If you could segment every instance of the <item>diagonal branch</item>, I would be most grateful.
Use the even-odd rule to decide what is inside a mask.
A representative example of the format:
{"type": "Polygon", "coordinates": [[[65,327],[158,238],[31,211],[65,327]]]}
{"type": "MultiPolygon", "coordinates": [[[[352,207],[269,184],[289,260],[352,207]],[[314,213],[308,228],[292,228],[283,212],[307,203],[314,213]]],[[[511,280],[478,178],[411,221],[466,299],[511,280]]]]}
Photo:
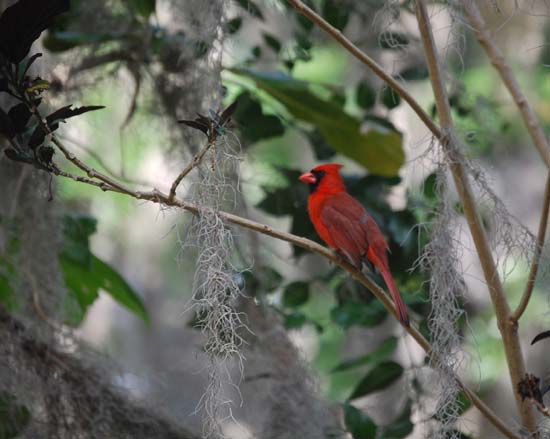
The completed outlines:
{"type": "Polygon", "coordinates": [[[479,8],[475,0],[465,0],[463,4],[467,18],[473,29],[477,39],[485,51],[490,61],[498,73],[513,99],[520,112],[527,130],[532,138],[533,142],[546,166],[550,168],[550,146],[543,131],[539,121],[531,105],[524,95],[516,78],[512,70],[498,46],[495,43],[480,12],[479,8]]]}
{"type": "MultiPolygon", "coordinates": [[[[277,230],[267,225],[250,220],[227,212],[219,211],[215,213],[223,220],[240,227],[250,230],[284,241],[320,255],[336,264],[345,270],[359,282],[371,291],[389,312],[398,318],[398,314],[391,300],[385,291],[351,264],[329,249],[311,240],[288,233],[277,230]]],[[[161,205],[176,207],[197,214],[210,211],[210,209],[188,203],[176,197],[172,197],[156,189],[147,192],[135,191],[121,184],[111,185],[107,184],[103,181],[99,183],[89,179],[79,179],[61,171],[58,175],[98,187],[105,191],[122,193],[139,200],[147,200],[161,205]]],[[[457,383],[471,401],[490,422],[506,437],[512,439],[520,438],[471,390],[456,376],[457,383]]],[[[435,359],[429,342],[413,324],[405,329],[431,358],[435,359]]],[[[79,161],[87,173],[96,176],[100,174],[79,161]]],[[[61,144],[54,136],[56,145],[61,144]]]]}
{"type": "Polygon", "coordinates": [[[532,433],[536,431],[537,425],[533,410],[529,405],[524,403],[521,397],[515,390],[517,384],[525,374],[525,365],[520,342],[516,328],[511,323],[509,319],[511,312],[495,263],[482,221],[476,207],[474,194],[470,185],[469,177],[463,165],[462,146],[454,135],[454,125],[436,47],[428,14],[425,0],[416,0],[416,13],[423,46],[426,57],[438,115],[441,122],[442,131],[447,134],[441,143],[449,161],[454,181],[464,209],[464,213],[470,230],[494,307],[498,325],[502,337],[511,380],[518,409],[525,427],[532,433]]]}
{"type": "Polygon", "coordinates": [[[442,139],[443,135],[439,127],[434,123],[430,117],[419,104],[398,81],[385,71],[383,67],[365,53],[352,42],[339,30],[331,25],[313,10],[300,0],[288,0],[289,3],[300,13],[316,24],[328,34],[355,57],[369,68],[398,94],[402,99],[408,103],[413,110],[436,138],[442,139]]]}
{"type": "Polygon", "coordinates": [[[547,177],[546,182],[543,206],[540,219],[535,251],[528,278],[525,290],[518,306],[510,318],[512,322],[516,325],[527,307],[531,297],[535,282],[539,266],[541,256],[545,240],[546,231],[548,223],[548,219],[550,208],[550,171],[547,177]]]}

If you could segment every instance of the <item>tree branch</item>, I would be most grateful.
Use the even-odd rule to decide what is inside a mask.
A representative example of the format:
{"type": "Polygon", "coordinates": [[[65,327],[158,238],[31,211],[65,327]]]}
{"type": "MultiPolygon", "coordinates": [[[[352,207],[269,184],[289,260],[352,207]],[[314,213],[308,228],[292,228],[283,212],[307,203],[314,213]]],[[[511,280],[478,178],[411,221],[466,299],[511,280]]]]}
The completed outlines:
{"type": "Polygon", "coordinates": [[[217,137],[217,131],[212,129],[206,144],[197,152],[190,163],[184,168],[173,182],[170,189],[169,195],[169,199],[172,200],[175,198],[177,189],[182,180],[188,175],[191,170],[199,164],[204,156],[212,146],[216,143],[217,137]]]}
{"type": "Polygon", "coordinates": [[[514,74],[503,55],[501,51],[495,43],[480,12],[479,8],[476,1],[466,0],[463,3],[467,18],[473,29],[476,37],[478,41],[485,51],[490,61],[498,73],[513,99],[520,112],[527,130],[532,138],[533,142],[546,166],[550,168],[550,146],[537,117],[531,105],[524,95],[514,74]]]}
{"type": "Polygon", "coordinates": [[[449,161],[453,177],[464,211],[475,246],[494,307],[499,329],[502,335],[512,386],[522,421],[525,427],[532,433],[536,431],[536,420],[532,408],[523,402],[515,387],[525,374],[525,365],[518,334],[509,320],[511,312],[492,254],[481,219],[476,207],[474,195],[469,181],[469,177],[463,165],[462,146],[454,136],[454,125],[437,52],[430,23],[425,0],[416,0],[416,13],[435,99],[436,106],[442,130],[446,135],[441,143],[449,161]]]}
{"type": "Polygon", "coordinates": [[[518,322],[525,310],[531,298],[539,266],[541,256],[544,245],[550,207],[550,172],[549,170],[546,182],[543,206],[540,219],[534,257],[531,266],[525,290],[518,306],[510,318],[513,324],[517,325],[518,322]]]}
{"type": "Polygon", "coordinates": [[[408,103],[413,110],[428,128],[436,138],[441,139],[443,135],[439,127],[435,124],[427,113],[422,108],[416,99],[413,98],[402,85],[389,74],[373,59],[366,54],[345,36],[336,28],[331,25],[314,11],[300,0],[288,0],[289,3],[300,13],[317,25],[326,32],[355,57],[369,68],[398,94],[402,99],[408,103]]]}
{"type": "MultiPolygon", "coordinates": [[[[398,314],[392,301],[385,291],[347,261],[331,250],[311,240],[288,233],[277,230],[265,224],[259,223],[224,211],[216,211],[217,215],[224,221],[292,244],[318,254],[331,261],[345,270],[359,282],[372,292],[381,302],[388,312],[398,319],[398,314]]],[[[188,203],[176,197],[172,197],[156,189],[147,192],[135,191],[119,184],[113,185],[103,182],[95,182],[88,179],[79,179],[65,172],[58,175],[98,187],[105,191],[121,193],[140,200],[147,200],[158,204],[180,208],[195,214],[213,211],[210,209],[188,203]]],[[[486,404],[457,377],[455,377],[457,383],[471,401],[490,422],[506,437],[512,439],[520,439],[486,404]]],[[[430,344],[417,328],[412,325],[410,327],[404,328],[424,350],[429,357],[434,357],[430,344]]],[[[94,175],[97,179],[100,174],[78,160],[79,168],[86,170],[89,175],[94,175]]],[[[56,146],[62,143],[54,137],[56,146]]]]}

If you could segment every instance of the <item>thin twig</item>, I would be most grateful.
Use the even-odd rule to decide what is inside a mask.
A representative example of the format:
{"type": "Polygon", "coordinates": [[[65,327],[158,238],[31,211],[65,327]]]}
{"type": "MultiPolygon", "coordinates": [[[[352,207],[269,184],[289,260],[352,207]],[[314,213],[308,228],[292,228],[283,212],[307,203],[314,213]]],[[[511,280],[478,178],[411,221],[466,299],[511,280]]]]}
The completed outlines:
{"type": "Polygon", "coordinates": [[[498,46],[496,45],[480,12],[477,1],[473,0],[464,0],[464,8],[467,18],[473,29],[476,37],[478,41],[485,51],[490,61],[498,73],[513,99],[520,112],[527,130],[532,138],[533,142],[546,166],[550,168],[550,146],[539,121],[531,105],[524,95],[518,82],[512,70],[498,46]]]}
{"type": "Polygon", "coordinates": [[[543,206],[540,219],[534,257],[531,266],[525,290],[518,306],[510,318],[513,323],[517,325],[518,322],[525,310],[530,300],[535,283],[545,239],[546,232],[550,207],[550,172],[549,170],[546,181],[543,206]]]}
{"type": "Polygon", "coordinates": [[[122,184],[89,166],[83,162],[65,147],[61,141],[57,137],[52,134],[51,136],[51,140],[64,155],[67,160],[68,160],[81,170],[85,172],[89,179],[96,179],[106,184],[105,188],[100,184],[96,182],[93,184],[105,190],[113,188],[119,192],[131,195],[133,191],[122,184]]]}
{"type": "Polygon", "coordinates": [[[143,186],[145,187],[154,185],[153,183],[128,177],[117,172],[105,162],[99,153],[97,153],[88,146],[74,138],[65,134],[57,134],[58,138],[69,142],[73,145],[82,150],[89,156],[98,163],[101,168],[108,174],[113,177],[123,182],[143,186]]]}
{"type": "MultiPolygon", "coordinates": [[[[398,319],[398,315],[391,300],[385,291],[347,261],[331,250],[311,240],[288,233],[277,230],[267,225],[260,223],[226,212],[220,211],[215,213],[224,221],[298,246],[312,252],[316,253],[333,262],[348,272],[358,281],[372,292],[389,312],[398,319]]],[[[105,191],[110,191],[125,194],[139,200],[147,200],[158,204],[180,208],[195,214],[212,211],[210,209],[188,203],[176,197],[172,197],[156,189],[147,192],[135,191],[125,187],[121,190],[119,185],[102,185],[97,182],[89,179],[77,179],[64,173],[58,175],[98,187],[105,191]]],[[[459,386],[478,409],[505,437],[512,439],[520,438],[472,391],[457,377],[455,377],[459,386]]],[[[413,324],[409,328],[404,328],[424,350],[428,356],[434,356],[430,344],[413,324]]],[[[92,169],[92,175],[98,175],[92,169]]]]}
{"type": "MultiPolygon", "coordinates": [[[[456,188],[462,203],[468,224],[481,265],[495,311],[498,326],[501,333],[513,390],[525,374],[525,365],[518,334],[509,320],[511,312],[496,266],[483,224],[475,203],[475,198],[469,181],[469,177],[463,165],[462,147],[454,135],[454,125],[430,22],[425,0],[416,0],[416,15],[426,57],[438,115],[441,122],[442,131],[447,134],[441,144],[449,160],[452,173],[456,188]]],[[[518,393],[514,390],[518,409],[525,427],[533,434],[536,430],[536,419],[533,411],[529,405],[524,403],[518,393]]]]}
{"type": "Polygon", "coordinates": [[[212,134],[209,135],[208,141],[195,155],[190,163],[184,168],[173,182],[170,189],[169,195],[169,199],[172,200],[175,198],[177,189],[182,180],[190,173],[192,169],[196,167],[202,160],[204,156],[212,146],[216,143],[217,137],[216,130],[212,130],[212,134]]]}
{"type": "Polygon", "coordinates": [[[317,25],[331,36],[343,47],[369,68],[407,102],[413,110],[437,139],[442,139],[443,135],[439,127],[432,120],[429,115],[425,112],[416,99],[414,99],[400,83],[384,70],[384,68],[355,45],[339,30],[331,25],[314,11],[300,0],[288,0],[289,3],[300,13],[317,25]]]}

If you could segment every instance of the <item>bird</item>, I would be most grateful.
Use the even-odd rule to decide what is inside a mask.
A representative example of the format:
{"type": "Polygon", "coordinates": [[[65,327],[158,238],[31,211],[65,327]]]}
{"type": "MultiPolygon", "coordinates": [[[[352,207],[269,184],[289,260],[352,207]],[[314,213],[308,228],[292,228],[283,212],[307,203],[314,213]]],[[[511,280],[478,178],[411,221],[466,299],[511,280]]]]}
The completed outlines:
{"type": "Polygon", "coordinates": [[[363,265],[374,265],[382,276],[392,296],[400,323],[407,328],[410,324],[407,309],[403,301],[390,271],[388,257],[389,247],[379,227],[373,218],[360,203],[348,193],[339,171],[343,165],[332,163],[318,166],[300,176],[299,180],[308,184],[310,192],[308,199],[308,213],[317,233],[327,245],[346,257],[358,270],[362,271],[363,265]]]}

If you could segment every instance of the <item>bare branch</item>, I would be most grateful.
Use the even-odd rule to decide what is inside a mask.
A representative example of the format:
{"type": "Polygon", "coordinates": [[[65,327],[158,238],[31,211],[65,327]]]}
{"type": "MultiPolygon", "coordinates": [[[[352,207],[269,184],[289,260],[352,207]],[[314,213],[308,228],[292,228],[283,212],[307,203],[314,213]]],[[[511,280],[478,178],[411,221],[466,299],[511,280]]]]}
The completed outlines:
{"type": "Polygon", "coordinates": [[[550,207],[550,170],[549,172],[546,181],[543,206],[539,223],[535,252],[531,266],[525,290],[518,306],[510,318],[513,324],[517,325],[518,322],[525,310],[531,298],[538,270],[543,247],[544,245],[550,207]]]}
{"type": "Polygon", "coordinates": [[[454,126],[449,103],[426,5],[425,0],[416,0],[416,13],[435,99],[436,106],[442,130],[446,134],[441,143],[450,162],[450,166],[455,184],[464,209],[464,214],[467,220],[494,307],[498,325],[502,337],[511,380],[517,404],[524,426],[531,432],[536,432],[536,420],[533,411],[530,406],[524,403],[516,390],[516,386],[525,374],[525,365],[517,330],[511,323],[509,319],[511,312],[493,257],[483,225],[475,203],[475,198],[469,181],[469,177],[463,165],[462,146],[454,136],[454,126]]]}
{"type": "Polygon", "coordinates": [[[169,195],[169,199],[172,200],[175,198],[177,189],[182,180],[191,172],[193,168],[197,166],[202,160],[204,156],[208,151],[216,142],[217,138],[217,134],[216,130],[212,130],[212,132],[209,136],[208,142],[201,148],[193,158],[191,162],[184,168],[173,182],[170,189],[169,195]]]}
{"type": "Polygon", "coordinates": [[[490,61],[498,73],[513,99],[520,112],[527,130],[532,138],[533,142],[546,166],[550,168],[550,146],[543,131],[539,121],[531,105],[524,95],[514,74],[511,68],[506,61],[501,51],[495,43],[480,12],[479,8],[476,1],[468,0],[464,0],[464,8],[467,17],[475,33],[477,39],[485,51],[490,61]]]}

